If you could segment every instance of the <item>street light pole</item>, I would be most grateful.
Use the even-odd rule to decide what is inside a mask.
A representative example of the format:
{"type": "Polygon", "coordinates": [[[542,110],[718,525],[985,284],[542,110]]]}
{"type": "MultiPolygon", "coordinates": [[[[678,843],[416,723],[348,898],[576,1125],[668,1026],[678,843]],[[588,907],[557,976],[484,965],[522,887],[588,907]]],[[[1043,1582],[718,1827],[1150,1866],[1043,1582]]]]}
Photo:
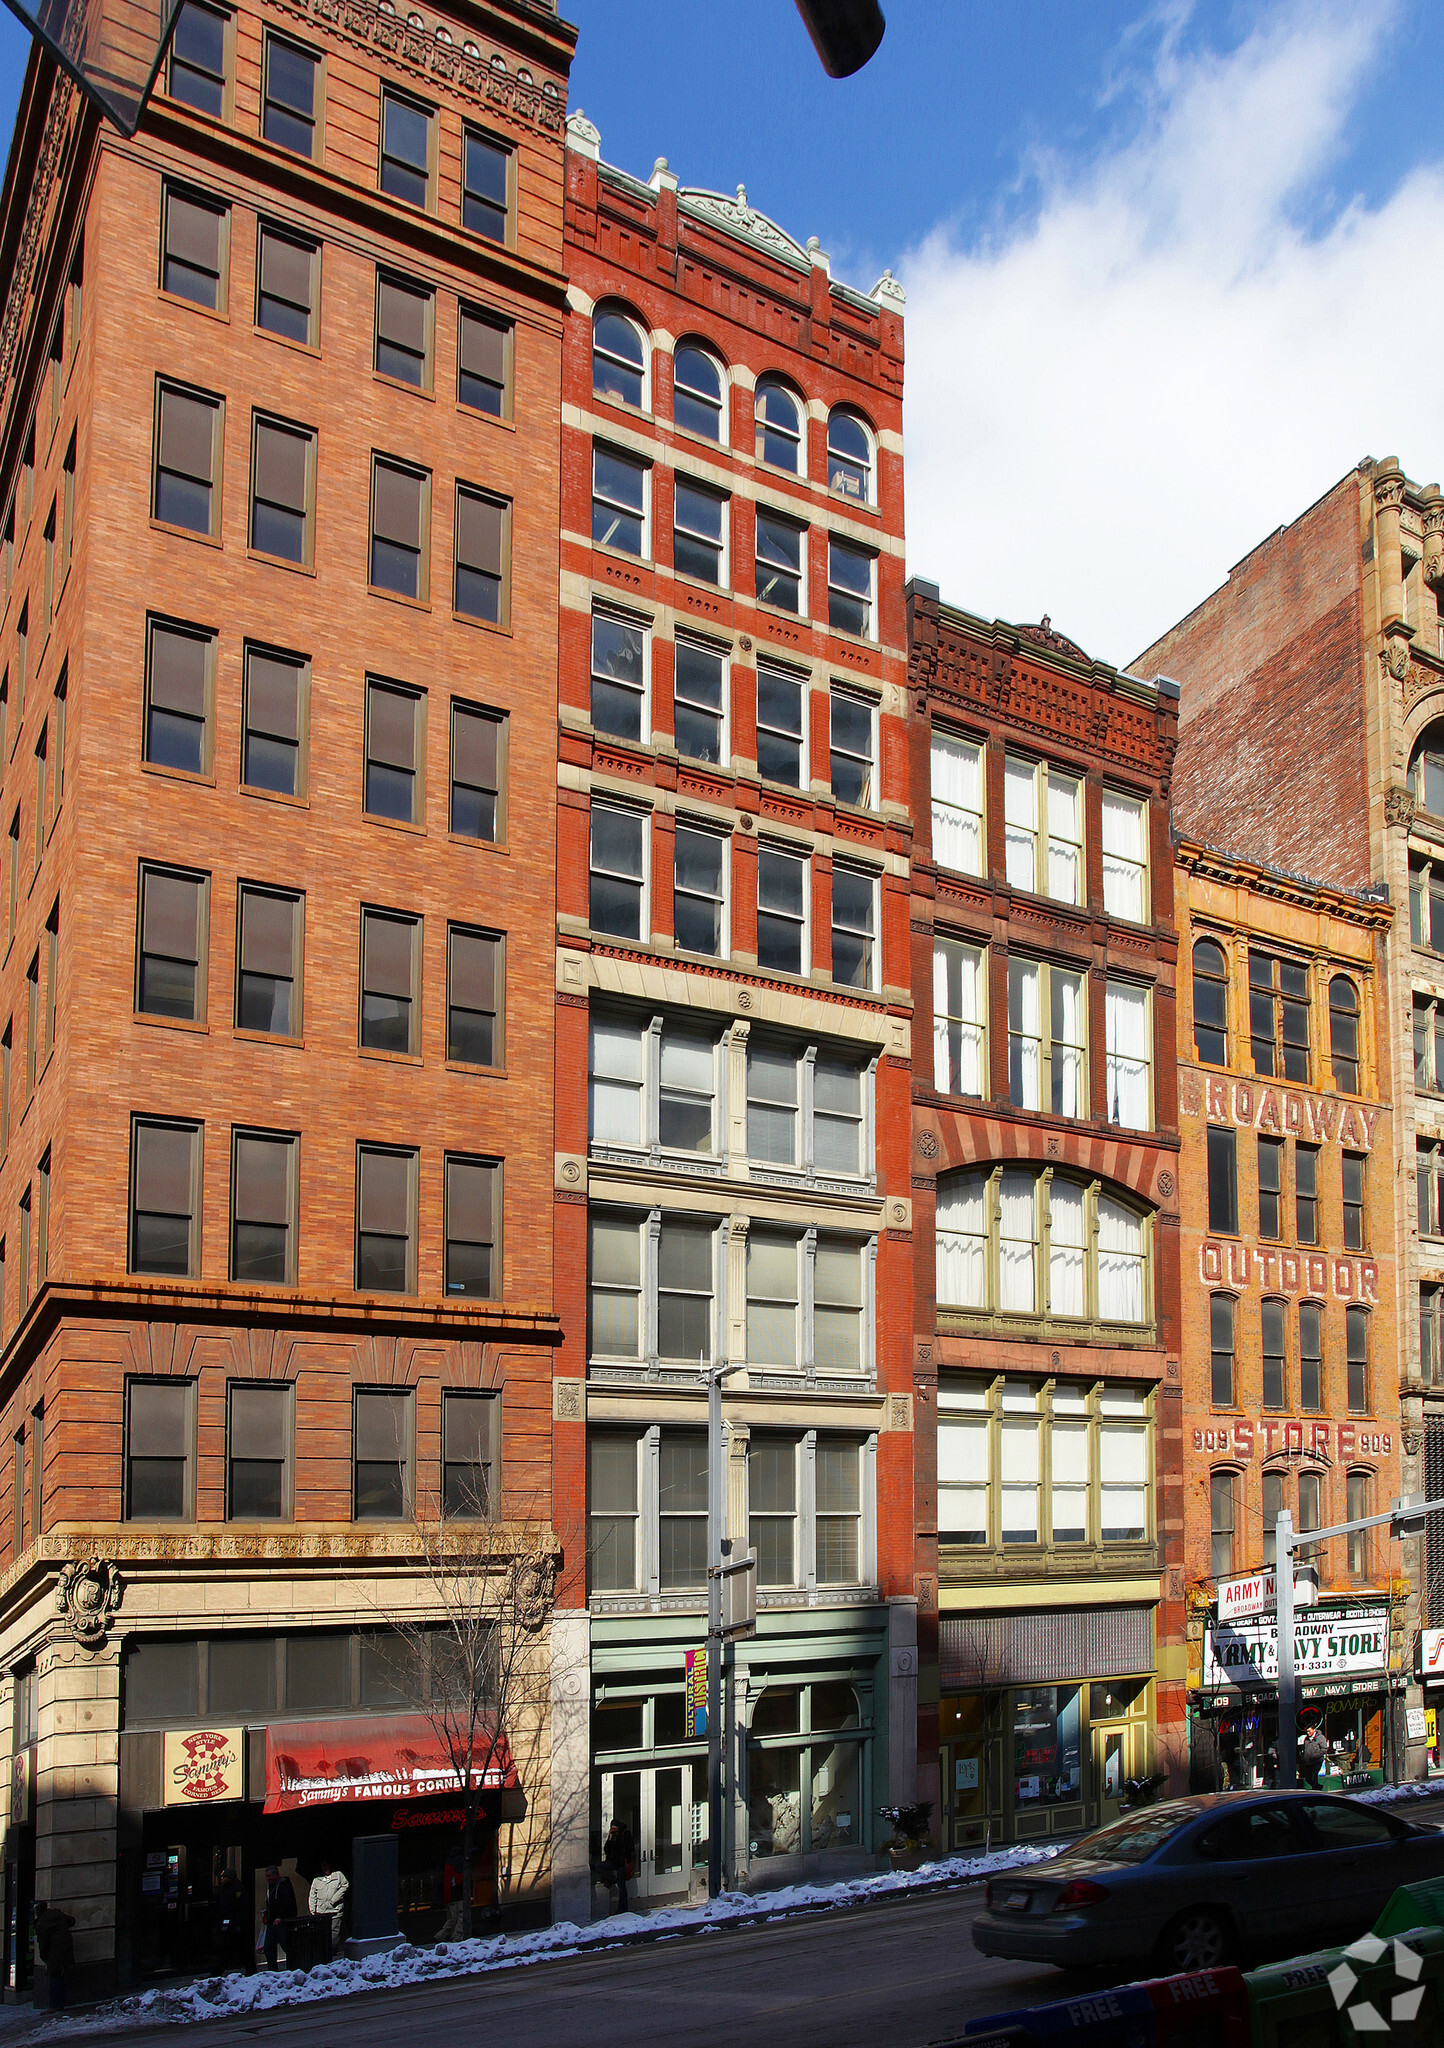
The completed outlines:
{"type": "Polygon", "coordinates": [[[723,1773],[722,1712],[723,1591],[722,1566],[730,1544],[723,1535],[726,1518],[722,1420],[722,1385],[725,1378],[744,1368],[718,1360],[708,1370],[707,1520],[708,1590],[707,1677],[708,1784],[709,1841],[708,1898],[717,1898],[722,1888],[723,1773]]]}

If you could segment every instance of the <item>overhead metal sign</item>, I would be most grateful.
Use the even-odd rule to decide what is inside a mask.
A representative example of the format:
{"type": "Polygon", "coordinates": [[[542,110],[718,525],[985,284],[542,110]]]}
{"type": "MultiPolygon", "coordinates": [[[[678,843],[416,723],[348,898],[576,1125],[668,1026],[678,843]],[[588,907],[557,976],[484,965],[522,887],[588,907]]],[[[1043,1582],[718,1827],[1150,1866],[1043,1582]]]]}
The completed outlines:
{"type": "MultiPolygon", "coordinates": [[[[1270,1569],[1217,1582],[1217,1617],[1220,1622],[1232,1621],[1263,1613],[1274,1614],[1277,1603],[1275,1570],[1270,1569]]],[[[1315,1607],[1318,1599],[1317,1568],[1311,1565],[1296,1565],[1294,1575],[1294,1597],[1296,1610],[1315,1607]]]]}
{"type": "Polygon", "coordinates": [[[10,9],[125,135],[133,135],[139,123],[160,67],[179,6],[168,0],[5,0],[10,9]]]}
{"type": "MultiPolygon", "coordinates": [[[[1299,1683],[1306,1687],[1319,1682],[1373,1676],[1383,1679],[1387,1670],[1390,1622],[1388,1606],[1317,1610],[1296,1619],[1294,1630],[1295,1667],[1299,1683]]],[[[1230,1623],[1210,1621],[1204,1639],[1201,1684],[1203,1690],[1276,1688],[1278,1681],[1278,1631],[1272,1616],[1230,1623]]]]}

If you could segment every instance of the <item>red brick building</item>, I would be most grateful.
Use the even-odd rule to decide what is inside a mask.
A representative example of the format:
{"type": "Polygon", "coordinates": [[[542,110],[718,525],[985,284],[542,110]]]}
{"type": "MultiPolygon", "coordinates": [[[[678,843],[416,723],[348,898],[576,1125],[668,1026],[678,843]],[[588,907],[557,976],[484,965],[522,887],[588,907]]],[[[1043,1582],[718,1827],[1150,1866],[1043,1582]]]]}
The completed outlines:
{"type": "MultiPolygon", "coordinates": [[[[132,143],[103,128],[43,57],[28,68],[0,212],[0,550],[0,754],[9,862],[0,994],[0,1406],[8,1442],[0,1510],[0,1724],[14,1735],[6,1861],[7,1987],[24,1988],[29,1901],[36,1887],[73,1914],[83,1984],[205,1961],[222,1869],[251,1884],[272,1853],[309,1875],[392,1818],[384,1805],[271,1816],[277,1731],[317,1725],[356,1747],[410,1696],[367,1650],[382,1615],[427,1616],[414,1519],[477,1466],[505,1518],[550,1521],[551,1173],[537,1134],[552,1127],[552,939],[563,120],[573,34],[546,5],[455,4],[440,14],[186,0],[154,103],[132,143]],[[171,1745],[219,1727],[242,1760],[214,1812],[172,1805],[171,1745]]],[[[543,1896],[549,1872],[546,1712],[510,1730],[527,1811],[488,1806],[482,1895],[543,1896]]],[[[441,1863],[453,1820],[400,1829],[403,1902],[419,1934],[439,1923],[441,1863]]]]}
{"type": "Polygon", "coordinates": [[[1174,1060],[1176,941],[1168,803],[1177,727],[1172,690],[1096,664],[1051,627],[991,624],[940,602],[935,585],[908,584],[911,781],[915,836],[912,890],[916,1553],[926,1691],[918,1729],[947,1848],[1073,1831],[1116,1813],[1124,1779],[1161,1767],[1181,1779],[1184,1758],[1183,1561],[1180,1461],[1179,1142],[1174,1060]]]}
{"type": "Polygon", "coordinates": [[[902,293],[886,275],[867,297],[835,281],[815,240],[806,249],[738,197],[685,190],[661,160],[644,183],[601,161],[597,130],[578,113],[568,123],[563,411],[556,1004],[556,1258],[563,1336],[554,1391],[556,1484],[566,1561],[553,1660],[553,1765],[557,1910],[588,1915],[587,1857],[613,1813],[632,1824],[644,1896],[682,1896],[706,1871],[705,1745],[685,1737],[685,1658],[705,1637],[705,1395],[699,1360],[745,1364],[725,1391],[728,1540],[758,1550],[759,1632],[727,1661],[727,1713],[737,1732],[722,1861],[736,1883],[874,1866],[879,1806],[914,1797],[916,1702],[908,1099],[912,1059],[901,413],[902,293]]]}

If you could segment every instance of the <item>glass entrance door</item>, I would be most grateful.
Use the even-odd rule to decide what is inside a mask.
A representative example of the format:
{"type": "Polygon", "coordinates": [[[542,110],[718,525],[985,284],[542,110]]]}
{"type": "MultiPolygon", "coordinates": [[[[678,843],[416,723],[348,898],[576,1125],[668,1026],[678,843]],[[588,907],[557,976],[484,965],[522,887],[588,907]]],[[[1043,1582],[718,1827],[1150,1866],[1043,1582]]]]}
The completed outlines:
{"type": "Polygon", "coordinates": [[[1134,1730],[1127,1725],[1115,1727],[1104,1725],[1092,1729],[1092,1803],[1094,1824],[1103,1824],[1118,1817],[1126,1779],[1135,1775],[1132,1754],[1134,1730]]]}
{"type": "Polygon", "coordinates": [[[603,1832],[613,1816],[620,1818],[632,1833],[636,1851],[635,1881],[629,1888],[638,1898],[673,1901],[686,1898],[694,1870],[705,1876],[708,1850],[708,1819],[705,1759],[644,1769],[602,1773],[603,1832]]]}

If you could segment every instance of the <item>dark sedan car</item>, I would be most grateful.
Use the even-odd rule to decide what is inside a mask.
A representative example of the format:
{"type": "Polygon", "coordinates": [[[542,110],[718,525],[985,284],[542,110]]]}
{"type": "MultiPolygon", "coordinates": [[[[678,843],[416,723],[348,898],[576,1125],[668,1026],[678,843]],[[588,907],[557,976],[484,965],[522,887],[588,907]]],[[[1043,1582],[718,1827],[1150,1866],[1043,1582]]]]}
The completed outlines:
{"type": "Polygon", "coordinates": [[[987,1885],[985,1910],[974,1923],[974,1944],[986,1955],[1050,1962],[1062,1966],[1148,1961],[1167,1971],[1187,1971],[1349,1942],[1368,1930],[1398,1886],[1444,1875],[1444,1832],[1344,1798],[1309,1791],[1189,1796],[1140,1809],[1076,1842],[1054,1860],[995,1876],[987,1885]]]}

